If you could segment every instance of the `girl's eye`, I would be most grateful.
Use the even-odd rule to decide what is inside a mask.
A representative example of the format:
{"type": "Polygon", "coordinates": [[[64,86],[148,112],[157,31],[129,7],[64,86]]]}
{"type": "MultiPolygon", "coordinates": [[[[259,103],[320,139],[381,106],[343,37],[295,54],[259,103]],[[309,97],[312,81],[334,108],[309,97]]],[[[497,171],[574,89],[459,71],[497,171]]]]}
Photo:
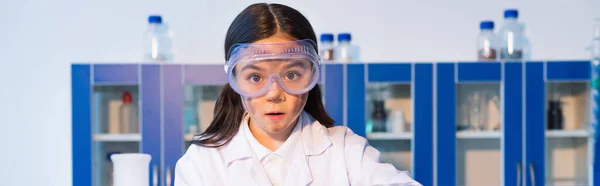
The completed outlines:
{"type": "Polygon", "coordinates": [[[251,82],[256,83],[260,82],[262,78],[258,75],[250,75],[248,78],[251,82]]]}
{"type": "Polygon", "coordinates": [[[300,74],[296,72],[289,72],[291,73],[286,74],[286,79],[291,80],[295,80],[295,79],[299,78],[300,74]]]}

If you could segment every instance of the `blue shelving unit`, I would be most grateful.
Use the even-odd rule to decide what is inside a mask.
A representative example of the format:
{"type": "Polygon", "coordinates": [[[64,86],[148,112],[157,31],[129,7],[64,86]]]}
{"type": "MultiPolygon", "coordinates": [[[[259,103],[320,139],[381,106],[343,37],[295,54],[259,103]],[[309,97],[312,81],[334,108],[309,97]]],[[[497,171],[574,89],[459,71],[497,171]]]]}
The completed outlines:
{"type": "MultiPolygon", "coordinates": [[[[500,159],[488,163],[502,165],[496,176],[505,185],[548,185],[545,171],[549,170],[547,142],[549,138],[585,138],[588,142],[587,183],[598,182],[593,176],[592,163],[598,164],[593,158],[594,145],[592,136],[584,132],[546,131],[546,119],[547,86],[551,83],[589,83],[590,76],[589,61],[557,61],[545,62],[472,63],[468,62],[335,64],[322,65],[323,74],[320,85],[324,94],[325,107],[338,125],[345,125],[361,136],[367,137],[371,142],[388,140],[397,146],[408,143],[412,176],[424,185],[458,185],[458,167],[457,160],[460,140],[490,139],[499,141],[500,159]],[[366,125],[369,120],[367,90],[370,85],[378,83],[410,87],[410,104],[412,123],[408,134],[391,134],[378,137],[367,133],[366,125]],[[457,128],[461,86],[477,86],[477,84],[491,84],[498,87],[501,109],[501,127],[499,131],[476,133],[461,133],[457,128]]],[[[150,183],[156,182],[161,186],[172,185],[176,162],[184,153],[190,140],[187,132],[188,122],[198,122],[199,111],[188,112],[188,94],[197,94],[204,87],[220,87],[227,82],[221,65],[165,64],[72,64],[72,69],[73,185],[99,185],[106,176],[103,164],[110,152],[103,152],[109,143],[123,141],[135,142],[139,145],[134,150],[152,155],[150,171],[150,183]],[[102,109],[95,97],[97,90],[105,90],[107,87],[134,87],[139,92],[135,97],[138,102],[140,119],[140,133],[116,137],[107,141],[96,136],[108,134],[100,125],[106,125],[99,114],[102,109]]]]}

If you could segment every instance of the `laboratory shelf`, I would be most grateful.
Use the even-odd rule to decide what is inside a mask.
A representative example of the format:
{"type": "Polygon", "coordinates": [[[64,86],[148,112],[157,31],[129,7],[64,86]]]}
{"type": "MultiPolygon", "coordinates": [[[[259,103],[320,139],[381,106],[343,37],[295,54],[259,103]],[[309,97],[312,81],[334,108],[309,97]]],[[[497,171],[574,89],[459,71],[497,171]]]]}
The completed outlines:
{"type": "Polygon", "coordinates": [[[375,132],[367,134],[367,139],[372,140],[411,140],[413,137],[413,133],[394,133],[378,132],[375,132]]]}

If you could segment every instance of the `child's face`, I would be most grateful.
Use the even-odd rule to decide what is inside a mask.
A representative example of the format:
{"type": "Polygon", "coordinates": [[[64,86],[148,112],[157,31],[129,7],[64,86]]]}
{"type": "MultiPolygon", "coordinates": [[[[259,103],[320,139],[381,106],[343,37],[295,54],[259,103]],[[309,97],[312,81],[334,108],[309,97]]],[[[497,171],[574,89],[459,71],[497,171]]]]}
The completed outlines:
{"type": "MultiPolygon", "coordinates": [[[[295,123],[299,115],[302,111],[309,93],[298,95],[287,93],[279,84],[274,82],[265,94],[257,97],[243,97],[243,102],[246,109],[251,116],[251,122],[257,125],[266,132],[272,134],[290,130],[295,123]]],[[[262,70],[269,72],[297,72],[302,70],[301,68],[295,67],[288,68],[290,63],[275,63],[266,62],[255,65],[262,70]]],[[[293,40],[277,35],[258,41],[254,43],[271,43],[288,42],[293,40]]],[[[294,74],[285,73],[283,78],[296,78],[294,74]]],[[[242,75],[245,72],[238,72],[239,77],[246,77],[242,75]]]]}

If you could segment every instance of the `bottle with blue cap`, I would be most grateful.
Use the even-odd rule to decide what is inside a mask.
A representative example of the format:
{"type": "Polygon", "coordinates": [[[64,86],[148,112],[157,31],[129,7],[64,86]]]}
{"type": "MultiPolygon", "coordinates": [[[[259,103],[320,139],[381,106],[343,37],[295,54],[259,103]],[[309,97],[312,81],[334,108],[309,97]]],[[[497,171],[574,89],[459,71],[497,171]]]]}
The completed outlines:
{"type": "Polygon", "coordinates": [[[172,47],[171,33],[167,25],[163,21],[162,16],[158,15],[150,15],[148,18],[148,26],[144,38],[144,60],[147,62],[161,63],[172,62],[174,57],[172,47]]]}
{"type": "Polygon", "coordinates": [[[500,59],[506,61],[517,60],[521,60],[528,59],[531,54],[530,45],[524,33],[524,24],[518,22],[519,12],[515,9],[508,9],[504,11],[504,23],[499,33],[500,37],[500,59]]]}
{"type": "Polygon", "coordinates": [[[480,28],[481,32],[477,38],[477,45],[478,53],[477,51],[478,61],[493,61],[497,60],[498,55],[497,54],[497,37],[494,31],[494,21],[485,20],[480,22],[480,28]]]}
{"type": "Polygon", "coordinates": [[[338,36],[338,45],[335,50],[335,60],[339,62],[349,63],[352,62],[356,62],[360,60],[359,57],[359,50],[358,46],[354,45],[351,44],[351,42],[352,38],[350,33],[339,33],[338,36]]]}
{"type": "Polygon", "coordinates": [[[320,48],[319,54],[323,62],[330,62],[334,61],[334,35],[331,33],[322,33],[320,37],[320,43],[319,50],[320,48]]]}

